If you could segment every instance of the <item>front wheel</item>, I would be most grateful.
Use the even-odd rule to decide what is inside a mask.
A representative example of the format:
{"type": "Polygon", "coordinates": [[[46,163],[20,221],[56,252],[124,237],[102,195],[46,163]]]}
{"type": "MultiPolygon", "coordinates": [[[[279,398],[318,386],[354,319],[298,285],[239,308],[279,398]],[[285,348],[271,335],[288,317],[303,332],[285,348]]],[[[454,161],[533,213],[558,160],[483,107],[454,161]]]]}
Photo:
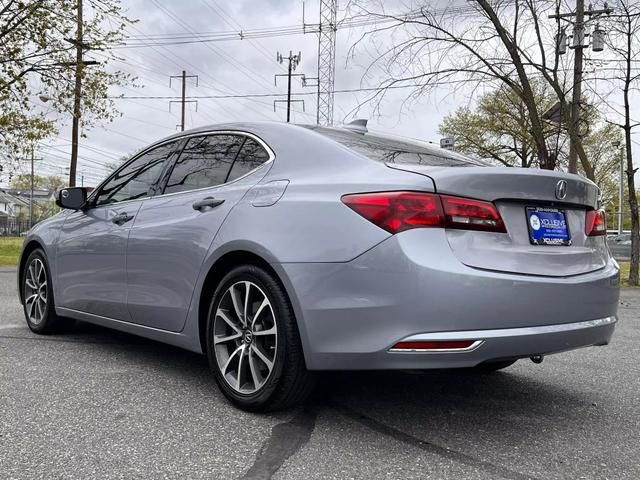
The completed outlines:
{"type": "Polygon", "coordinates": [[[29,327],[34,333],[45,334],[61,333],[71,325],[72,321],[60,317],[56,314],[55,309],[51,276],[44,251],[40,248],[33,250],[27,259],[22,275],[22,289],[24,314],[29,327]]]}
{"type": "Polygon", "coordinates": [[[211,301],[207,327],[207,355],[218,384],[225,396],[240,408],[251,411],[269,411],[287,408],[304,400],[312,390],[313,378],[306,368],[295,316],[282,286],[270,273],[256,266],[247,265],[236,268],[227,274],[220,283],[211,301]]]}

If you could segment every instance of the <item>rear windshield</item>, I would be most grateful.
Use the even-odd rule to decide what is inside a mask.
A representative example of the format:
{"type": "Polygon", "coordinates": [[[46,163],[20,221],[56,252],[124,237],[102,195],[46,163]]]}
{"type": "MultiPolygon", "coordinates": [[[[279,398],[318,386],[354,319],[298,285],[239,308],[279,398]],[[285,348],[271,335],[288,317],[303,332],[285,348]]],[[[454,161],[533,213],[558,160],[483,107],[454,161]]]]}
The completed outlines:
{"type": "Polygon", "coordinates": [[[361,134],[344,129],[308,126],[311,129],[373,160],[386,163],[434,166],[460,167],[469,166],[485,166],[486,164],[453,152],[448,152],[435,147],[431,148],[415,143],[369,134],[361,134]]]}

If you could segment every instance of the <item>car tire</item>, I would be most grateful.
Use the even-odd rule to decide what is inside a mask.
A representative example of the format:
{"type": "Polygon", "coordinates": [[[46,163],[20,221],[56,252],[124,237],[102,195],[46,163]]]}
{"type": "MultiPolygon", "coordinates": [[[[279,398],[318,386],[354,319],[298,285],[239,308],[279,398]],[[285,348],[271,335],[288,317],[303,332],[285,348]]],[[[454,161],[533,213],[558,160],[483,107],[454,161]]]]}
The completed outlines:
{"type": "Polygon", "coordinates": [[[283,287],[273,275],[258,266],[244,265],[231,270],[220,282],[210,304],[207,325],[207,354],[210,366],[221,390],[230,401],[243,410],[258,412],[281,410],[302,402],[312,391],[314,384],[314,375],[307,371],[295,315],[283,287]]]}
{"type": "Polygon", "coordinates": [[[475,373],[484,374],[492,373],[506,368],[514,364],[518,360],[506,360],[504,361],[500,361],[488,362],[482,363],[476,366],[466,370],[471,373],[475,373]]]}
{"type": "Polygon", "coordinates": [[[51,334],[62,333],[74,324],[72,320],[56,315],[52,281],[48,264],[44,251],[39,248],[31,252],[24,265],[24,269],[22,273],[22,286],[23,310],[28,327],[36,334],[51,334]]]}

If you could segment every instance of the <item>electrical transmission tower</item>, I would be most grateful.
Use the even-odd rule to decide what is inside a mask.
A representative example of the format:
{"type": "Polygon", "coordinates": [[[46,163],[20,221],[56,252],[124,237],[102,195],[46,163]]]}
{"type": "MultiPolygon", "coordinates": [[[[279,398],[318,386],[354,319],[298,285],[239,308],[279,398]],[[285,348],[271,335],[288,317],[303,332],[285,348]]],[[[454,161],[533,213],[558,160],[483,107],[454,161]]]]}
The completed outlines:
{"type": "Polygon", "coordinates": [[[333,125],[334,92],[335,66],[335,56],[337,5],[337,0],[320,0],[320,13],[319,32],[318,55],[318,98],[317,123],[321,125],[333,125]]]}

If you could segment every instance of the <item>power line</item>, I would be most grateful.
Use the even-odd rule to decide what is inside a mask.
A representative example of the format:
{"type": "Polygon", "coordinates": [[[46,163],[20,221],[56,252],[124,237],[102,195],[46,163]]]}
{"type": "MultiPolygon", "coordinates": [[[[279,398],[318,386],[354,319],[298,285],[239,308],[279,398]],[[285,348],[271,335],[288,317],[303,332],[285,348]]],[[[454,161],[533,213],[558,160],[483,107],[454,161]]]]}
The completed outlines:
{"type": "MultiPolygon", "coordinates": [[[[287,93],[254,93],[250,94],[213,95],[205,95],[191,96],[186,98],[193,99],[222,99],[245,98],[287,97],[287,93]]],[[[406,84],[404,85],[394,85],[386,87],[377,87],[345,89],[336,89],[333,93],[349,93],[368,92],[389,90],[393,89],[416,88],[422,87],[422,85],[416,84],[406,84]]],[[[171,96],[111,96],[107,98],[116,100],[118,99],[161,100],[179,99],[181,97],[171,96]]],[[[317,95],[317,92],[292,92],[292,95],[300,96],[317,95]]]]}
{"type": "MultiPolygon", "coordinates": [[[[149,35],[142,38],[156,43],[141,42],[139,37],[133,35],[128,37],[132,41],[114,45],[110,48],[124,49],[157,46],[177,45],[245,40],[305,34],[321,33],[321,25],[316,23],[301,25],[295,25],[226,31],[196,32],[189,29],[190,34],[181,33],[149,35]]],[[[335,23],[335,29],[345,29],[358,28],[396,22],[405,22],[420,18],[425,13],[420,9],[397,15],[371,15],[365,16],[357,15],[353,17],[344,19],[335,23]]],[[[474,5],[463,5],[456,7],[450,6],[432,10],[426,13],[434,15],[446,13],[453,15],[462,15],[478,12],[474,5]]]]}

